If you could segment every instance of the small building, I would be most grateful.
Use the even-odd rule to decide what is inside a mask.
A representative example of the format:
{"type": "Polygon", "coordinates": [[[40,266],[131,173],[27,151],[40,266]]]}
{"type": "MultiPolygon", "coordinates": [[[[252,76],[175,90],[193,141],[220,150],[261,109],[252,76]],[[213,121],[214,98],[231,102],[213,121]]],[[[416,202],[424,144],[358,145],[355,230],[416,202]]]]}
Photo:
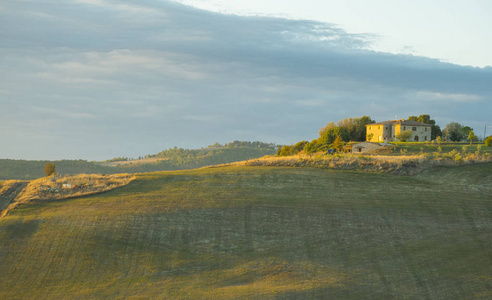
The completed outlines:
{"type": "Polygon", "coordinates": [[[431,140],[431,125],[423,123],[417,121],[407,120],[401,119],[403,120],[393,120],[382,122],[375,123],[366,125],[366,141],[370,142],[374,142],[378,143],[397,140],[396,136],[403,131],[409,130],[413,131],[409,141],[423,142],[431,140]]]}
{"type": "Polygon", "coordinates": [[[351,153],[353,148],[352,145],[345,145],[342,149],[343,152],[346,153],[351,153]]]}
{"type": "Polygon", "coordinates": [[[357,153],[362,153],[374,150],[380,148],[384,147],[378,143],[370,142],[366,141],[364,142],[363,142],[355,144],[352,145],[352,153],[356,154],[357,153]]]}

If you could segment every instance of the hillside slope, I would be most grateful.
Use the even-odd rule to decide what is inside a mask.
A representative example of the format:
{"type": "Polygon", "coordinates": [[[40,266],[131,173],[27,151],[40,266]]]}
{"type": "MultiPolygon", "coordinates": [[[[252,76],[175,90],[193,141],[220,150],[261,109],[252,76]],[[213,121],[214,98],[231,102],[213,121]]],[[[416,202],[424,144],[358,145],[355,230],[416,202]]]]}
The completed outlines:
{"type": "Polygon", "coordinates": [[[243,167],[231,166],[159,173],[141,174],[129,185],[102,195],[61,201],[32,204],[19,207],[0,221],[0,298],[95,298],[228,299],[232,298],[293,299],[381,299],[385,298],[424,299],[445,299],[486,298],[491,296],[492,228],[492,163],[461,167],[428,170],[417,177],[408,177],[302,168],[243,167]]]}
{"type": "MultiPolygon", "coordinates": [[[[56,173],[62,175],[87,174],[102,174],[135,173],[190,169],[208,166],[223,164],[240,161],[261,157],[267,155],[272,155],[276,153],[275,145],[259,142],[245,142],[235,141],[224,145],[217,144],[199,149],[192,149],[172,148],[144,158],[133,160],[126,158],[114,159],[104,162],[91,162],[83,160],[64,160],[52,161],[56,166],[56,173]]],[[[22,160],[0,159],[0,180],[5,179],[11,179],[30,180],[40,178],[44,176],[43,169],[45,164],[51,161],[32,161],[22,160]]]]}

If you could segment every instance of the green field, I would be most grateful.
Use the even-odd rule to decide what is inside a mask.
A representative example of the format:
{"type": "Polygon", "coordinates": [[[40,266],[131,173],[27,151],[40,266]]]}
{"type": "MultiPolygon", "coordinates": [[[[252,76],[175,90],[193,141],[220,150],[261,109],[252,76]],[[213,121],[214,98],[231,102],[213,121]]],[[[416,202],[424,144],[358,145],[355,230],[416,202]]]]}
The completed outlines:
{"type": "Polygon", "coordinates": [[[434,142],[421,143],[423,142],[391,142],[392,145],[394,145],[392,153],[387,153],[390,155],[401,155],[403,150],[405,154],[433,153],[439,152],[439,147],[441,147],[441,153],[447,153],[451,151],[455,150],[461,153],[465,152],[468,153],[475,153],[480,145],[480,151],[489,155],[492,155],[492,147],[488,147],[483,143],[473,143],[471,146],[469,142],[442,142],[440,146],[434,142]]]}
{"type": "Polygon", "coordinates": [[[240,298],[249,299],[491,299],[492,292],[492,163],[426,170],[418,176],[408,177],[306,168],[218,167],[194,170],[141,174],[130,185],[97,196],[20,206],[0,221],[0,299],[80,299],[91,298],[220,299],[240,298]]]}

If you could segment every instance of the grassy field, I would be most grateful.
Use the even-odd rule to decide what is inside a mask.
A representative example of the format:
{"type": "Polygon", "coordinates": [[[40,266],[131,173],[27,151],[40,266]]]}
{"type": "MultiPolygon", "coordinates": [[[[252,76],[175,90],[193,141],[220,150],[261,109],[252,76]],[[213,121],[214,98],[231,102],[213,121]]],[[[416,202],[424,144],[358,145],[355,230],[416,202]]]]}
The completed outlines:
{"type": "Polygon", "coordinates": [[[392,152],[388,152],[388,154],[393,155],[409,155],[423,153],[435,153],[439,151],[439,146],[441,149],[442,153],[448,153],[451,151],[455,150],[459,152],[474,153],[476,152],[478,147],[480,146],[480,151],[489,155],[492,155],[492,147],[488,147],[483,143],[473,143],[471,146],[469,142],[442,142],[440,147],[436,142],[421,143],[417,142],[393,142],[391,143],[394,147],[392,152]]]}
{"type": "Polygon", "coordinates": [[[310,168],[288,168],[230,166],[137,175],[137,179],[128,185],[101,195],[58,201],[33,203],[18,207],[0,221],[0,299],[148,298],[161,299],[228,299],[232,298],[255,299],[486,299],[492,297],[492,163],[427,170],[417,176],[407,177],[310,168]]]}

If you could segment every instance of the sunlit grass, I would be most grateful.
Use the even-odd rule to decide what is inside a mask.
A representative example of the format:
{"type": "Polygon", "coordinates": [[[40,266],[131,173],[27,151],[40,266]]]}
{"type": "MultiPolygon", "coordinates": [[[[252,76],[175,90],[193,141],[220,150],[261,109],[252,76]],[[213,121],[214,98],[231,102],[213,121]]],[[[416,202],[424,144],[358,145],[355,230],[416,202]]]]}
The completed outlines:
{"type": "Polygon", "coordinates": [[[0,222],[0,298],[143,298],[160,299],[303,298],[373,299],[392,298],[468,298],[487,293],[491,282],[490,273],[492,241],[490,236],[492,167],[491,163],[425,171],[417,177],[396,177],[384,174],[369,174],[308,168],[287,168],[230,166],[183,171],[141,174],[128,185],[99,195],[51,202],[36,202],[19,206],[0,222]]]}

